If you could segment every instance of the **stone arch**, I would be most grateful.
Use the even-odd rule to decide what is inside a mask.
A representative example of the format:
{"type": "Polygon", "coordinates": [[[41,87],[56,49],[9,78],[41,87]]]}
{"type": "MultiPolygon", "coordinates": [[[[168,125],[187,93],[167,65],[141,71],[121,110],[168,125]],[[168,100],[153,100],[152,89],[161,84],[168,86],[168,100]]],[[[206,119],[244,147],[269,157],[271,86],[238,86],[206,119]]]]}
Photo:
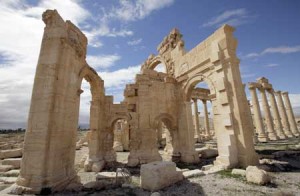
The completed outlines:
{"type": "Polygon", "coordinates": [[[165,123],[167,123],[169,127],[167,127],[171,129],[175,129],[177,128],[177,124],[175,120],[175,119],[176,118],[171,115],[167,113],[162,113],[160,114],[154,118],[153,122],[152,124],[153,128],[157,128],[159,126],[159,122],[162,121],[165,123]],[[165,121],[166,120],[168,121],[165,121]]]}
{"type": "Polygon", "coordinates": [[[111,129],[114,125],[116,121],[123,119],[127,121],[128,123],[130,119],[130,116],[126,114],[118,114],[114,116],[110,119],[110,120],[108,124],[111,129]]]}
{"type": "Polygon", "coordinates": [[[204,75],[205,74],[198,73],[200,74],[196,74],[189,78],[188,79],[185,83],[183,87],[184,95],[184,100],[186,101],[190,101],[190,99],[192,91],[197,84],[201,82],[205,82],[208,86],[210,91],[210,94],[215,95],[216,95],[216,91],[215,86],[213,82],[209,77],[204,75]]]}
{"type": "Polygon", "coordinates": [[[161,63],[164,64],[166,70],[167,70],[166,67],[166,65],[163,59],[160,55],[155,56],[152,60],[151,58],[151,61],[149,63],[148,68],[154,70],[152,69],[156,69],[154,68],[161,63]]]}

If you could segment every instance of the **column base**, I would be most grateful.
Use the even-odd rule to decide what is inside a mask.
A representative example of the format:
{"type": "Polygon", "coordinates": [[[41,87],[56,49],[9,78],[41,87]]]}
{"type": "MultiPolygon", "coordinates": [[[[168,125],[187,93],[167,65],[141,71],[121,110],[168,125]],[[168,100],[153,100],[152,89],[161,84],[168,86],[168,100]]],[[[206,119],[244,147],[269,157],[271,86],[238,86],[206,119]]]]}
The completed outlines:
{"type": "Polygon", "coordinates": [[[279,139],[286,139],[286,136],[284,134],[280,134],[278,135],[279,139]]]}
{"type": "Polygon", "coordinates": [[[295,137],[289,132],[286,132],[284,133],[286,137],[291,138],[295,137]]]}
{"type": "Polygon", "coordinates": [[[258,135],[257,138],[258,141],[261,142],[267,142],[268,140],[268,138],[264,135],[258,135]]]}
{"type": "Polygon", "coordinates": [[[134,167],[140,165],[140,164],[144,164],[157,161],[162,161],[162,158],[159,153],[151,155],[147,155],[147,153],[141,153],[143,154],[136,152],[130,152],[129,156],[128,157],[128,161],[127,165],[130,167],[134,167]]]}
{"type": "Polygon", "coordinates": [[[186,153],[181,153],[181,159],[180,157],[181,162],[188,163],[196,163],[200,162],[199,155],[197,152],[184,152],[186,153]]]}
{"type": "Polygon", "coordinates": [[[268,136],[269,140],[274,141],[278,140],[278,137],[273,133],[269,133],[268,136]]]}

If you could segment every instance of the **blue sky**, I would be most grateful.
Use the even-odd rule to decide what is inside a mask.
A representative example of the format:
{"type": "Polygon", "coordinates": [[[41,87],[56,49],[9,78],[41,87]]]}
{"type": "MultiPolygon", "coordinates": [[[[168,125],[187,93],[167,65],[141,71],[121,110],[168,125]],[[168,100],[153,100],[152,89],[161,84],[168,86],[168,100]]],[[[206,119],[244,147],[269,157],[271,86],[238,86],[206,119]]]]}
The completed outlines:
{"type": "MultiPolygon", "coordinates": [[[[0,115],[0,128],[25,126],[27,118],[33,81],[44,25],[41,19],[41,13],[47,9],[56,9],[65,20],[70,20],[75,24],[85,33],[89,40],[87,61],[93,67],[105,81],[106,90],[107,94],[113,94],[116,102],[121,101],[124,87],[126,83],[133,82],[135,74],[139,72],[140,64],[152,53],[157,54],[156,47],[174,26],[183,34],[186,49],[189,50],[198,44],[223,24],[227,23],[236,27],[235,36],[239,42],[237,54],[241,61],[240,65],[244,84],[262,76],[267,77],[273,85],[274,89],[289,91],[292,104],[295,108],[295,112],[300,114],[300,6],[300,0],[273,0],[265,1],[259,0],[245,1],[215,0],[132,0],[128,1],[106,0],[12,0],[0,0],[0,107],[2,111],[0,115]]],[[[83,82],[82,87],[86,92],[82,94],[81,103],[81,123],[86,123],[88,119],[90,94],[88,84],[83,82]]]]}

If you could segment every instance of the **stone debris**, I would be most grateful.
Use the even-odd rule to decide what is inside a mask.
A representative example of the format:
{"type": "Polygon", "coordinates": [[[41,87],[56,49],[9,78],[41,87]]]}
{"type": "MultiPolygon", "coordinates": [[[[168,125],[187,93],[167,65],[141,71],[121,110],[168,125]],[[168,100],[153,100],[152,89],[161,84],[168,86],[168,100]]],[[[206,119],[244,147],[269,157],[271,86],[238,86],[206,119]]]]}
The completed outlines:
{"type": "Polygon", "coordinates": [[[18,176],[20,172],[20,170],[15,169],[5,172],[5,174],[3,175],[10,176],[18,176]]]}
{"type": "Polygon", "coordinates": [[[234,175],[246,176],[246,170],[242,169],[233,169],[232,172],[233,176],[234,175]]]}
{"type": "Polygon", "coordinates": [[[18,177],[0,177],[0,182],[3,182],[5,184],[12,184],[16,182],[17,178],[18,177]]]}
{"type": "Polygon", "coordinates": [[[10,159],[6,159],[2,160],[2,165],[10,165],[15,169],[19,169],[20,167],[21,162],[21,158],[8,158],[10,159]]]}
{"type": "Polygon", "coordinates": [[[202,166],[201,170],[203,171],[207,171],[214,167],[215,166],[211,164],[209,165],[202,166]]]}
{"type": "Polygon", "coordinates": [[[194,169],[196,170],[183,171],[183,175],[185,178],[189,178],[201,176],[205,175],[204,172],[198,169],[194,169]]]}
{"type": "Polygon", "coordinates": [[[0,172],[6,172],[14,168],[13,167],[12,165],[11,165],[0,165],[0,172]]]}
{"type": "Polygon", "coordinates": [[[253,183],[261,185],[264,185],[270,182],[271,180],[271,179],[267,172],[258,168],[257,166],[248,166],[246,169],[246,177],[247,181],[253,183]]]}
{"type": "Polygon", "coordinates": [[[183,175],[181,171],[176,171],[176,164],[173,162],[162,161],[164,162],[154,162],[146,164],[141,165],[141,175],[140,180],[141,188],[146,189],[144,190],[155,191],[167,187],[179,181],[183,180],[183,175]]]}
{"type": "Polygon", "coordinates": [[[13,158],[22,157],[22,151],[24,151],[20,148],[18,149],[2,150],[0,150],[0,159],[13,158]]]}

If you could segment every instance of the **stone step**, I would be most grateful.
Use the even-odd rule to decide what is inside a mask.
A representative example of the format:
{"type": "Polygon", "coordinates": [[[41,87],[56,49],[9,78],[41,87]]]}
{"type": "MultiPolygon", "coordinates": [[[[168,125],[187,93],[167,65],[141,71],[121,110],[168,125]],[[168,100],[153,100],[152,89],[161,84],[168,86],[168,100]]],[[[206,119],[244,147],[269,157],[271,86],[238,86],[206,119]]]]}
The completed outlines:
{"type": "Polygon", "coordinates": [[[20,167],[21,162],[21,158],[8,158],[10,159],[6,159],[2,160],[2,165],[9,165],[13,166],[14,169],[19,169],[20,167]]]}
{"type": "Polygon", "coordinates": [[[9,165],[0,165],[0,172],[6,172],[14,168],[12,167],[14,166],[9,165]]]}
{"type": "Polygon", "coordinates": [[[3,182],[5,184],[12,184],[16,182],[17,178],[18,177],[0,177],[0,182],[3,182]]]}
{"type": "Polygon", "coordinates": [[[22,149],[20,148],[18,149],[2,150],[0,150],[0,159],[13,158],[22,157],[22,149]]]}

